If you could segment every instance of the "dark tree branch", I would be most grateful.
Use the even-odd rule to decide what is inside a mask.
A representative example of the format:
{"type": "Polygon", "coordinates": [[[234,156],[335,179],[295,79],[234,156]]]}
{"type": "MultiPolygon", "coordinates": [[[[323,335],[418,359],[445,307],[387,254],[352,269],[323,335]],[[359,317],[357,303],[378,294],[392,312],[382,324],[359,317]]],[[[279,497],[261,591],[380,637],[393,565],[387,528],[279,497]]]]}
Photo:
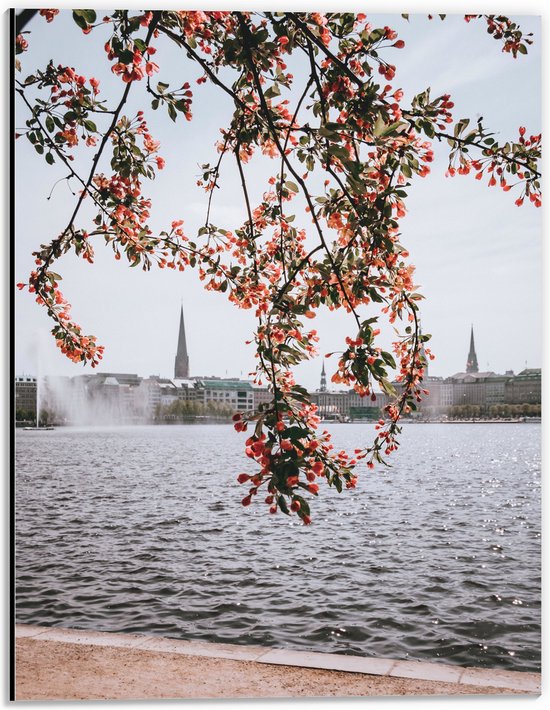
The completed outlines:
{"type": "Polygon", "coordinates": [[[38,11],[38,9],[24,9],[16,16],[15,21],[15,33],[17,37],[21,32],[38,11]]]}

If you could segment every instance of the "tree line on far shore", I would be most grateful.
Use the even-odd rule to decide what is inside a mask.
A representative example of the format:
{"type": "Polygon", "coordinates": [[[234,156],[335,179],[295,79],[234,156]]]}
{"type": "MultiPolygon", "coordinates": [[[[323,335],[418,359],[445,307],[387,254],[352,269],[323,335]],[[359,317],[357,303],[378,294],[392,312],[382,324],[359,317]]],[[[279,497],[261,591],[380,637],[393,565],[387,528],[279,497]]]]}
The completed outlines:
{"type": "Polygon", "coordinates": [[[468,404],[451,406],[448,411],[448,417],[452,419],[470,419],[485,418],[506,419],[524,417],[541,417],[541,404],[506,404],[502,403],[484,407],[480,405],[476,405],[468,404]]]}
{"type": "Polygon", "coordinates": [[[199,417],[212,417],[230,420],[235,411],[229,404],[218,402],[208,402],[204,403],[196,401],[177,400],[167,405],[158,404],[155,409],[154,421],[182,421],[192,419],[199,417]]]}

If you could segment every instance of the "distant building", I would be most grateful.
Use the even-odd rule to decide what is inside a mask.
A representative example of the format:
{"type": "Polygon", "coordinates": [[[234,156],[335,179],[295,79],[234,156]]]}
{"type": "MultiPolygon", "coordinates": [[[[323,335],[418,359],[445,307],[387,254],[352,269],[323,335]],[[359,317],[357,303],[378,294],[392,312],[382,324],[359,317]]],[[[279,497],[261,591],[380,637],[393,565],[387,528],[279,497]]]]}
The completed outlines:
{"type": "Polygon", "coordinates": [[[323,360],[319,390],[310,393],[310,399],[318,408],[317,414],[323,420],[373,419],[380,418],[382,408],[388,403],[388,398],[384,395],[378,393],[373,401],[370,396],[361,396],[353,390],[345,391],[331,391],[327,390],[325,365],[323,360]]]}
{"type": "Polygon", "coordinates": [[[348,418],[350,414],[350,397],[348,391],[319,391],[310,393],[311,400],[318,408],[317,415],[323,419],[337,419],[348,418]]]}
{"type": "Polygon", "coordinates": [[[268,404],[273,401],[273,394],[269,388],[261,386],[253,385],[253,393],[254,409],[256,409],[262,404],[268,404]]]}
{"type": "Polygon", "coordinates": [[[481,407],[486,407],[495,404],[503,403],[505,400],[505,388],[508,377],[504,375],[498,375],[493,372],[473,372],[457,373],[448,379],[452,385],[452,405],[477,405],[481,407]]]}
{"type": "MultiPolygon", "coordinates": [[[[239,378],[189,377],[189,361],[182,307],[180,317],[174,379],[151,376],[144,378],[132,373],[98,373],[67,377],[46,377],[41,380],[40,409],[51,413],[55,421],[76,424],[100,424],[146,422],[155,420],[164,411],[169,420],[177,418],[176,412],[226,414],[230,412],[250,412],[274,399],[270,389],[239,378]],[[184,401],[190,406],[180,406],[175,403],[184,401]]],[[[466,370],[446,378],[430,376],[426,363],[423,385],[430,393],[423,397],[413,416],[438,417],[446,415],[452,408],[460,410],[452,416],[462,416],[462,406],[471,410],[469,416],[474,416],[472,408],[480,415],[492,414],[501,405],[541,405],[541,369],[526,369],[516,375],[510,370],[503,375],[488,371],[479,373],[472,326],[466,370]]],[[[319,389],[310,393],[310,400],[317,406],[320,419],[342,420],[379,419],[391,399],[384,392],[362,397],[354,391],[328,391],[325,364],[323,360],[319,389]]],[[[29,376],[15,378],[16,409],[19,417],[35,417],[37,408],[37,379],[29,376]]],[[[402,390],[402,383],[393,382],[397,392],[402,390]]]]}
{"type": "Polygon", "coordinates": [[[541,404],[541,394],[542,376],[540,368],[532,368],[524,370],[514,377],[508,380],[505,387],[505,403],[510,404],[541,404]]]}
{"type": "Polygon", "coordinates": [[[383,413],[383,409],[389,404],[390,398],[385,393],[374,393],[374,396],[370,395],[361,396],[354,390],[350,390],[348,394],[349,400],[349,418],[353,420],[360,419],[377,419],[381,417],[383,413]]]}
{"type": "Polygon", "coordinates": [[[423,396],[420,406],[422,412],[429,416],[437,416],[446,411],[453,403],[453,385],[448,378],[429,376],[424,378],[423,384],[424,388],[428,390],[428,394],[423,396]]]}
{"type": "Polygon", "coordinates": [[[28,414],[36,415],[37,403],[37,380],[35,377],[27,376],[20,376],[15,378],[15,403],[16,411],[19,410],[28,414]]]}
{"type": "Polygon", "coordinates": [[[235,412],[252,411],[254,408],[254,389],[251,382],[235,378],[233,379],[224,379],[214,377],[210,378],[198,378],[194,380],[198,398],[202,392],[202,401],[204,404],[215,403],[229,407],[235,412]]]}

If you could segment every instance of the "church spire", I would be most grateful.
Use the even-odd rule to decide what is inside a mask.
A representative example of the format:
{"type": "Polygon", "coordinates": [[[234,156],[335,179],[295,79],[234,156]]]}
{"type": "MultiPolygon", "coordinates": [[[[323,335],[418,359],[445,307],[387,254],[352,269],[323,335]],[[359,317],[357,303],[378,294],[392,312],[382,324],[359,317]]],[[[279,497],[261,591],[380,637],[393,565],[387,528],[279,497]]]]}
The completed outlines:
{"type": "Polygon", "coordinates": [[[181,307],[178,342],[177,351],[175,362],[174,378],[178,378],[185,379],[189,378],[189,359],[187,350],[183,310],[183,304],[181,307]]]}
{"type": "Polygon", "coordinates": [[[477,357],[475,349],[473,326],[472,324],[471,329],[470,348],[469,350],[466,368],[466,373],[476,373],[479,371],[477,357]]]}
{"type": "Polygon", "coordinates": [[[320,386],[320,392],[326,392],[327,389],[326,384],[326,377],[324,361],[323,359],[323,364],[322,368],[320,386]]]}

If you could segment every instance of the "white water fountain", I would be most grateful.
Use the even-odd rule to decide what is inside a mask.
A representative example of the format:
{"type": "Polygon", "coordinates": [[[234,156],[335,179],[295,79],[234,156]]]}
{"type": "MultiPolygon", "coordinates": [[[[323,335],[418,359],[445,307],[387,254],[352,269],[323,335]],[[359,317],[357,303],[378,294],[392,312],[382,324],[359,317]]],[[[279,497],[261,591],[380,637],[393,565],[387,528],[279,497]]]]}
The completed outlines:
{"type": "Polygon", "coordinates": [[[44,431],[53,430],[54,426],[40,426],[40,417],[41,395],[42,379],[40,357],[40,346],[37,349],[37,365],[36,388],[36,422],[34,427],[24,427],[24,430],[29,431],[44,431]]]}

